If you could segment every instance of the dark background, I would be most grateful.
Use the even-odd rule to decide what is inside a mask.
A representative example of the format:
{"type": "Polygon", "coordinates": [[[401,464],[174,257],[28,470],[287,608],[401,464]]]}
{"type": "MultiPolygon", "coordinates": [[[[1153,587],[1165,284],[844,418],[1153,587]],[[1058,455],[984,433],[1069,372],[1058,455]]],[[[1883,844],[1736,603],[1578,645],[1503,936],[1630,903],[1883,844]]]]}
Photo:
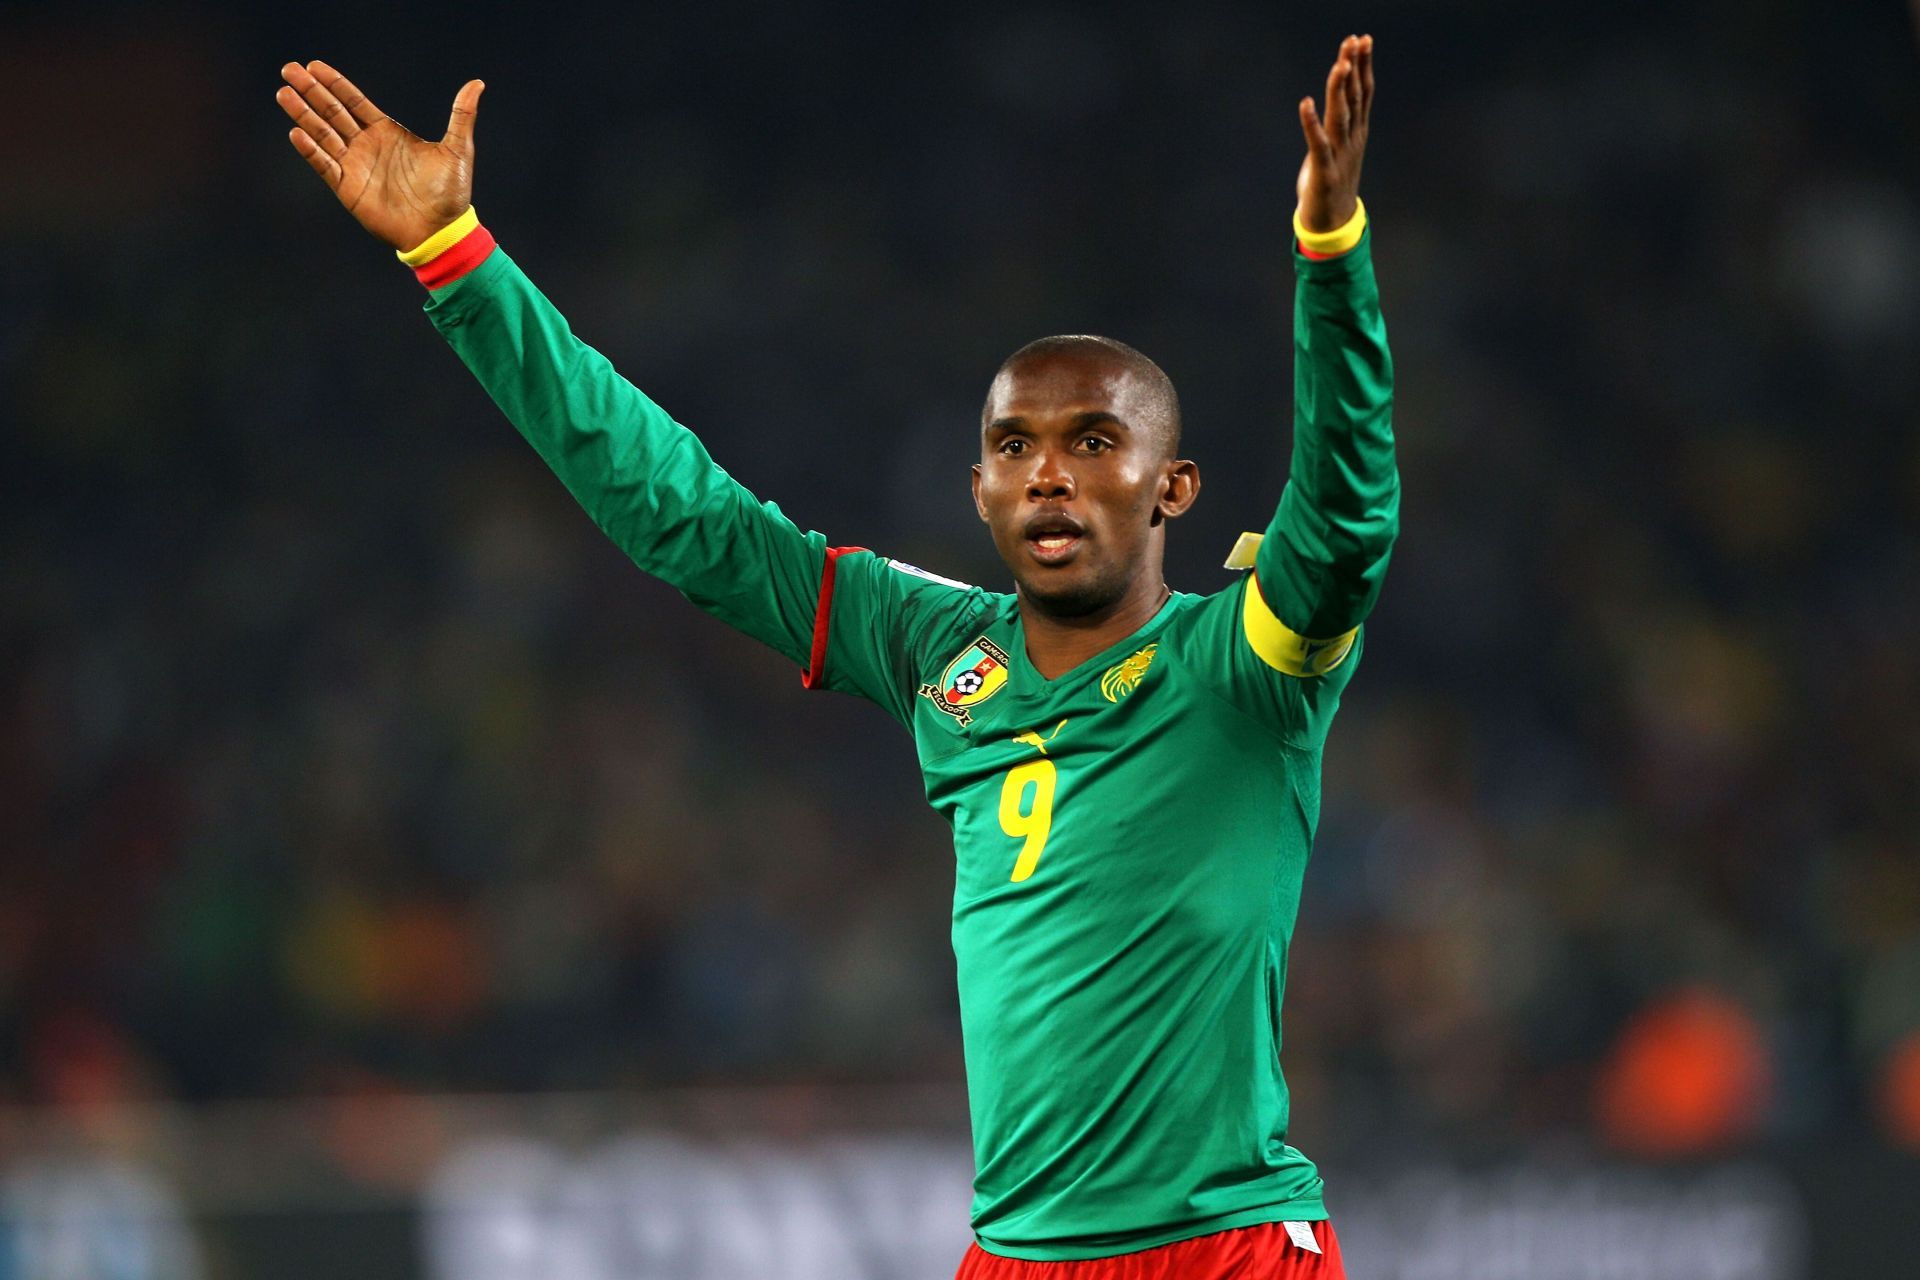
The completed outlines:
{"type": "Polygon", "coordinates": [[[433,332],[410,274],[358,228],[293,151],[274,95],[283,61],[326,57],[414,131],[437,138],[460,83],[480,76],[476,207],[589,343],[703,436],[719,462],[806,527],[1002,590],[1008,583],[965,492],[981,397],[1000,357],[1045,332],[1105,332],[1153,355],[1177,382],[1206,492],[1170,540],[1172,584],[1209,592],[1236,532],[1264,527],[1285,477],[1290,399],[1288,220],[1302,145],[1294,113],[1349,30],[1377,36],[1379,95],[1364,187],[1396,365],[1405,526],[1357,678],[1327,747],[1325,812],[1293,950],[1285,1048],[1299,1145],[1319,1156],[1389,1143],[1454,1149],[1575,1139],[1636,1159],[1756,1150],[1920,1151],[1920,432],[1920,217],[1913,15],[1889,3],[1538,6],[1408,2],[1365,5],[565,8],[477,4],[403,15],[370,3],[264,16],[253,6],[9,6],[0,26],[0,880],[0,1102],[27,1105],[804,1082],[862,1085],[960,1080],[946,828],[922,803],[909,741],[876,709],[799,689],[798,673],[632,569],[587,521],[433,332]]]}

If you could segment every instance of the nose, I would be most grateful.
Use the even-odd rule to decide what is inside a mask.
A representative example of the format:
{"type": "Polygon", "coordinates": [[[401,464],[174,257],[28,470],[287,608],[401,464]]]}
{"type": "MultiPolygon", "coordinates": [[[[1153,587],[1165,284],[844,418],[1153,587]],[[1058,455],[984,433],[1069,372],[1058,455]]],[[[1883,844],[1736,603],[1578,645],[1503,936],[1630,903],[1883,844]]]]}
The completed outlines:
{"type": "Polygon", "coordinates": [[[1033,451],[1033,467],[1029,475],[1028,495],[1031,500],[1071,500],[1075,495],[1076,489],[1074,477],[1065,455],[1060,450],[1041,448],[1033,451]]]}

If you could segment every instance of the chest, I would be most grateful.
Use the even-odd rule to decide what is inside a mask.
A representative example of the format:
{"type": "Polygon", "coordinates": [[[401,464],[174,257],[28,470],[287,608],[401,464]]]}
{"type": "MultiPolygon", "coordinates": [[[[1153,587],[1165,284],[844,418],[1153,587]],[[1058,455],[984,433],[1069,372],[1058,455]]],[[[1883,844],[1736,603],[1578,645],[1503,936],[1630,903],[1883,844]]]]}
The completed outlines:
{"type": "Polygon", "coordinates": [[[1103,665],[1048,683],[1020,663],[996,672],[994,653],[970,652],[923,687],[914,724],[928,800],[954,827],[959,898],[1122,892],[1166,880],[1171,850],[1225,859],[1271,822],[1284,788],[1284,762],[1270,738],[1221,699],[1171,645],[1147,643],[1103,665]]]}
{"type": "Polygon", "coordinates": [[[1179,725],[1189,695],[1162,646],[1150,641],[1106,666],[1077,671],[1055,681],[1042,680],[1027,663],[1014,661],[1008,651],[1018,640],[1007,636],[1004,647],[983,636],[920,685],[913,730],[930,802],[943,811],[964,800],[990,777],[1024,764],[1046,761],[1057,770],[1083,771],[1104,762],[1109,765],[1133,743],[1164,735],[1179,725]]]}

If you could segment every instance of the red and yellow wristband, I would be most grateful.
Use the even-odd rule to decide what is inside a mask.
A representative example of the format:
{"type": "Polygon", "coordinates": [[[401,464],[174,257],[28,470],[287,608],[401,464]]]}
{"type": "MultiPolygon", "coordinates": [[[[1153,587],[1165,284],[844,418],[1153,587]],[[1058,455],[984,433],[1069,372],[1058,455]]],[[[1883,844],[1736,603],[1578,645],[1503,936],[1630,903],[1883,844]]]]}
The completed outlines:
{"type": "Polygon", "coordinates": [[[466,275],[479,266],[495,247],[496,241],[490,232],[479,223],[475,209],[470,205],[462,215],[410,250],[395,252],[399,260],[413,269],[420,282],[430,290],[443,287],[466,275]]]}
{"type": "Polygon", "coordinates": [[[1322,260],[1339,256],[1349,251],[1358,244],[1366,227],[1367,217],[1364,204],[1356,196],[1356,210],[1350,219],[1340,227],[1328,232],[1314,232],[1306,229],[1297,206],[1293,216],[1293,227],[1302,255],[1313,260],[1322,260]]]}

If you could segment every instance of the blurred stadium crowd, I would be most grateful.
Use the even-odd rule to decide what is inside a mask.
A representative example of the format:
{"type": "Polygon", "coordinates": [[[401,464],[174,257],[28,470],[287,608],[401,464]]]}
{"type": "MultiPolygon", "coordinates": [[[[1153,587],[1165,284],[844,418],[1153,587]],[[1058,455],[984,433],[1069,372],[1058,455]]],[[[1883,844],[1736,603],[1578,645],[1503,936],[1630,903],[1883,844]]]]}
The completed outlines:
{"type": "MultiPolygon", "coordinates": [[[[409,274],[355,228],[288,146],[271,95],[287,57],[332,59],[391,113],[436,136],[462,79],[489,79],[477,130],[480,213],[585,338],[704,437],[723,466],[807,527],[1001,589],[1006,580],[965,496],[980,395],[998,358],[1042,332],[1106,331],[1155,355],[1179,385],[1207,493],[1171,539],[1173,586],[1211,592],[1235,532],[1264,526],[1286,472],[1294,107],[1341,31],[1254,5],[1207,7],[1170,26],[1159,9],[893,13],[820,39],[806,14],[723,4],[586,42],[577,30],[337,32],[169,21],[23,26],[4,57],[0,107],[88,82],[51,134],[0,140],[0,157],[47,176],[0,192],[0,419],[0,1103],[722,1082],[957,1080],[946,829],[921,803],[909,740],[877,710],[800,689],[796,673],[630,568],[588,523],[431,331],[409,274]],[[127,136],[124,101],[167,103],[167,146],[127,136]]],[[[1366,190],[1398,372],[1406,530],[1327,757],[1326,809],[1294,946],[1284,1049],[1302,1147],[1410,1136],[1497,1141],[1580,1131],[1649,1155],[1846,1133],[1920,1150],[1920,366],[1920,219],[1912,33],[1870,6],[1617,6],[1530,25],[1521,6],[1380,5],[1381,94],[1366,190]],[[1843,130],[1815,46],[1838,9],[1863,31],[1843,130]]]]}

